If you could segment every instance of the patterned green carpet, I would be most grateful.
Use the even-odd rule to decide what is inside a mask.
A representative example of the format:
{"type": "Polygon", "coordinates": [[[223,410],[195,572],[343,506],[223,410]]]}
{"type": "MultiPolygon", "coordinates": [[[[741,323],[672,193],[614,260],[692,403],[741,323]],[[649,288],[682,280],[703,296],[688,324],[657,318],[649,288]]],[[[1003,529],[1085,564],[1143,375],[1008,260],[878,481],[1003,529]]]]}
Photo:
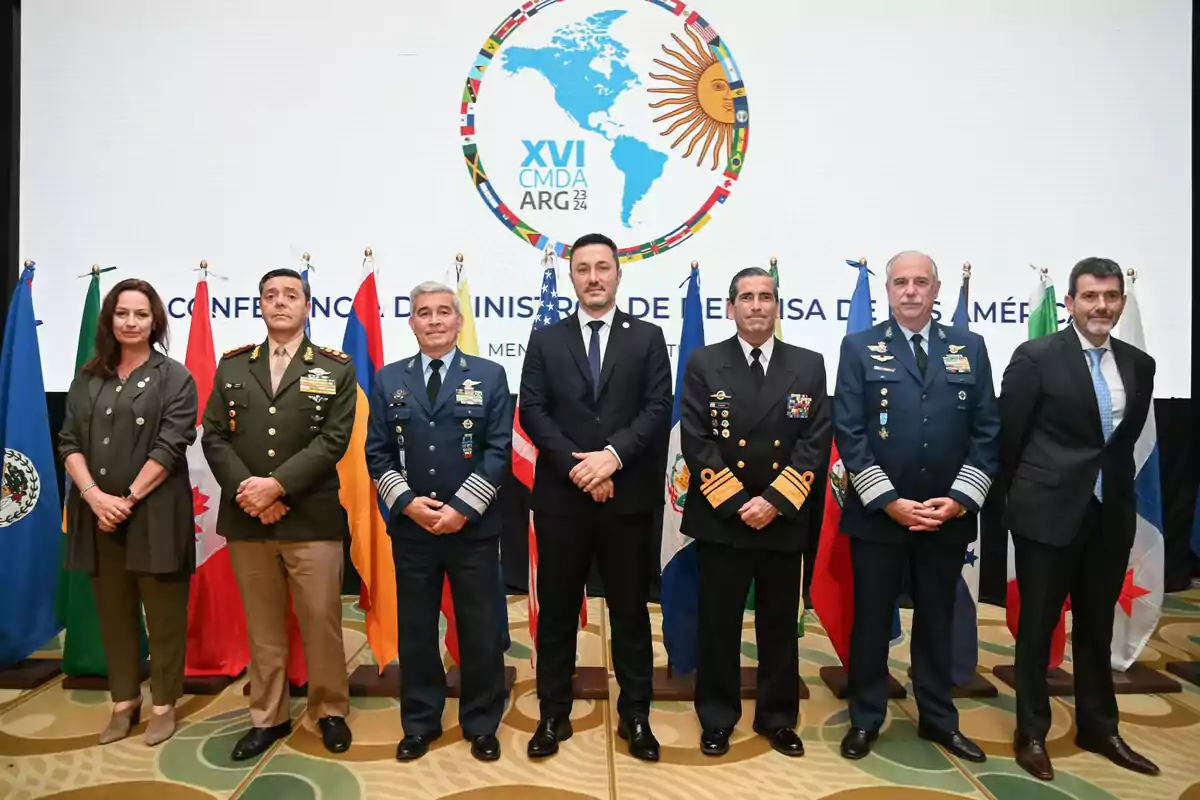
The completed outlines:
{"type": "MultiPolygon", "coordinates": [[[[402,735],[396,699],[355,698],[350,722],[356,739],[350,752],[336,757],[325,752],[312,728],[301,727],[256,762],[232,763],[228,753],[248,723],[242,679],[216,697],[187,697],[179,704],[180,727],[174,739],[156,748],[145,747],[140,738],[144,723],[127,740],[101,748],[96,740],[110,713],[106,693],[63,690],[60,678],[28,693],[0,692],[0,798],[19,800],[39,797],[136,800],[207,798],[283,800],[382,798],[459,799],[641,798],[695,800],[703,798],[837,798],[855,800],[965,797],[1031,800],[1066,797],[1139,799],[1200,798],[1200,688],[1184,682],[1179,694],[1119,696],[1124,737],[1164,769],[1157,778],[1138,777],[1074,747],[1071,697],[1053,699],[1054,722],[1049,745],[1058,778],[1048,785],[1029,778],[1011,759],[1014,693],[991,674],[991,667],[1012,662],[1014,643],[1003,622],[1003,609],[984,606],[980,613],[980,669],[1000,690],[996,699],[958,701],[964,730],[985,748],[990,760],[981,766],[961,761],[916,736],[916,710],[912,698],[892,703],[888,723],[872,756],[854,763],[841,759],[836,750],[848,723],[845,703],[834,698],[817,675],[820,667],[838,663],[821,628],[810,615],[801,644],[802,673],[812,697],[802,703],[801,731],[808,754],[799,760],[782,757],[749,730],[754,701],[747,701],[729,755],[713,760],[698,751],[699,728],[690,703],[656,702],[651,722],[663,746],[662,762],[650,765],[630,758],[615,733],[615,702],[576,701],[574,712],[575,735],[553,759],[533,764],[523,753],[538,716],[524,599],[513,597],[508,608],[513,641],[507,660],[519,673],[500,733],[503,759],[486,765],[472,759],[457,727],[455,700],[447,704],[444,735],[423,760],[402,765],[394,761],[395,744],[402,735]]],[[[1200,590],[1167,597],[1162,621],[1141,662],[1155,670],[1174,660],[1200,659],[1200,590]]],[[[580,665],[608,665],[601,601],[591,600],[588,630],[580,636],[580,665]]],[[[344,605],[348,670],[370,662],[361,615],[348,597],[344,605]]],[[[908,639],[893,648],[893,675],[907,686],[908,639]]],[[[742,661],[752,666],[756,654],[752,616],[746,618],[742,661]]],[[[656,657],[665,663],[655,608],[656,657]]],[[[293,701],[293,719],[299,719],[303,699],[293,701]]],[[[42,655],[55,656],[53,644],[42,655]]]]}

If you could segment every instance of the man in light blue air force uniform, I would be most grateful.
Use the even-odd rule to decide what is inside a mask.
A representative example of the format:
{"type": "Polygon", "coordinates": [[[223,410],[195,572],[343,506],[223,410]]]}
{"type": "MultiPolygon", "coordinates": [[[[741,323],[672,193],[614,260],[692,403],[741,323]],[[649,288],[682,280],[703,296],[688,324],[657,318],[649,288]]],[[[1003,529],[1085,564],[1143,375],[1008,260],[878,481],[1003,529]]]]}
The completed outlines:
{"type": "Polygon", "coordinates": [[[439,614],[444,576],[449,578],[458,627],[462,682],[459,722],[474,757],[487,762],[500,758],[500,744],[495,734],[506,704],[502,631],[496,621],[502,614],[503,596],[496,590],[501,511],[494,502],[507,468],[514,416],[505,372],[499,364],[458,351],[456,344],[462,321],[457,297],[448,286],[426,281],[412,290],[410,323],[421,353],[384,367],[377,373],[372,391],[366,451],[368,469],[386,509],[387,525],[393,544],[399,620],[399,659],[402,666],[401,717],[405,736],[397,747],[397,760],[420,759],[441,734],[446,691],[445,674],[439,651],[439,614]]]}
{"type": "Polygon", "coordinates": [[[848,667],[851,728],[841,744],[842,755],[852,759],[866,756],[884,721],[887,705],[888,652],[893,611],[906,567],[910,572],[914,609],[911,653],[914,691],[920,716],[918,733],[964,759],[984,762],[983,751],[960,731],[952,695],[951,638],[956,588],[968,545],[975,540],[977,518],[998,467],[999,416],[986,344],[981,336],[932,322],[932,308],[940,287],[935,263],[923,253],[905,251],[887,263],[886,286],[892,319],[843,338],[833,403],[834,439],[854,491],[847,491],[840,529],[850,536],[854,587],[854,618],[848,667]]]}

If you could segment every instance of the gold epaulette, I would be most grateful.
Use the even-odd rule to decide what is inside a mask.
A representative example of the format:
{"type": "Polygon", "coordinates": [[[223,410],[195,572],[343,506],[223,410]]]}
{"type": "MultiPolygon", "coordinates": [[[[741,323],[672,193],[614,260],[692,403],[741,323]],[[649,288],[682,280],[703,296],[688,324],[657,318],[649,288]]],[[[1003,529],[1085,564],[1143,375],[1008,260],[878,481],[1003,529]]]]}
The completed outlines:
{"type": "Polygon", "coordinates": [[[318,347],[318,351],[327,357],[344,364],[351,361],[351,356],[337,349],[325,347],[318,347]]]}
{"type": "Polygon", "coordinates": [[[222,357],[225,358],[246,352],[259,345],[256,343],[251,343],[233,348],[225,351],[222,357]]]}

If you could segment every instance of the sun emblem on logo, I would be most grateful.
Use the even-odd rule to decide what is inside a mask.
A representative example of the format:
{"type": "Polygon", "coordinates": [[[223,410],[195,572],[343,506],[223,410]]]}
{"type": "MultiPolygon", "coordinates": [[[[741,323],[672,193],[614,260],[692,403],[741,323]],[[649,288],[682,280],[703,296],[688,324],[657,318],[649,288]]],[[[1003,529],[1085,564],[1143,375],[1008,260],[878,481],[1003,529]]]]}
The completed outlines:
{"type": "Polygon", "coordinates": [[[672,38],[683,52],[679,52],[663,45],[661,49],[678,63],[671,63],[655,58],[655,63],[671,71],[674,75],[650,73],[649,77],[675,85],[673,87],[649,88],[650,93],[675,95],[650,104],[650,108],[675,107],[652,121],[656,123],[677,117],[661,135],[670,136],[681,126],[688,125],[669,147],[676,149],[687,137],[692,136],[683,157],[689,159],[699,144],[701,150],[696,162],[699,167],[711,151],[711,169],[716,170],[723,161],[728,159],[732,143],[735,118],[734,101],[724,66],[711,55],[708,48],[689,26],[685,31],[695,46],[694,50],[673,33],[672,38]]]}
{"type": "Polygon", "coordinates": [[[682,454],[677,454],[670,473],[670,481],[668,485],[668,491],[672,508],[678,513],[682,513],[685,505],[690,477],[690,472],[682,454]]]}
{"type": "Polygon", "coordinates": [[[6,449],[3,465],[0,489],[0,527],[5,527],[13,524],[29,514],[36,505],[40,495],[40,479],[38,473],[31,460],[22,453],[12,449],[6,449]]]}
{"type": "Polygon", "coordinates": [[[840,459],[830,467],[829,473],[829,482],[835,499],[839,507],[844,507],[844,502],[848,486],[847,474],[843,463],[840,459]]]}

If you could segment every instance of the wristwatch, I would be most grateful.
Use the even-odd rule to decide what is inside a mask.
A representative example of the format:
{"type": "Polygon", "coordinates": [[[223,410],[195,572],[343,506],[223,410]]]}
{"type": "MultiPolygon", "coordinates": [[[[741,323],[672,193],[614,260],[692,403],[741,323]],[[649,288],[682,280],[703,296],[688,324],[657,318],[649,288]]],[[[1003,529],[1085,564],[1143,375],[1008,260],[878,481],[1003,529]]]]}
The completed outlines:
{"type": "Polygon", "coordinates": [[[134,504],[138,503],[140,499],[133,490],[132,487],[128,487],[123,499],[132,500],[134,504]]]}

